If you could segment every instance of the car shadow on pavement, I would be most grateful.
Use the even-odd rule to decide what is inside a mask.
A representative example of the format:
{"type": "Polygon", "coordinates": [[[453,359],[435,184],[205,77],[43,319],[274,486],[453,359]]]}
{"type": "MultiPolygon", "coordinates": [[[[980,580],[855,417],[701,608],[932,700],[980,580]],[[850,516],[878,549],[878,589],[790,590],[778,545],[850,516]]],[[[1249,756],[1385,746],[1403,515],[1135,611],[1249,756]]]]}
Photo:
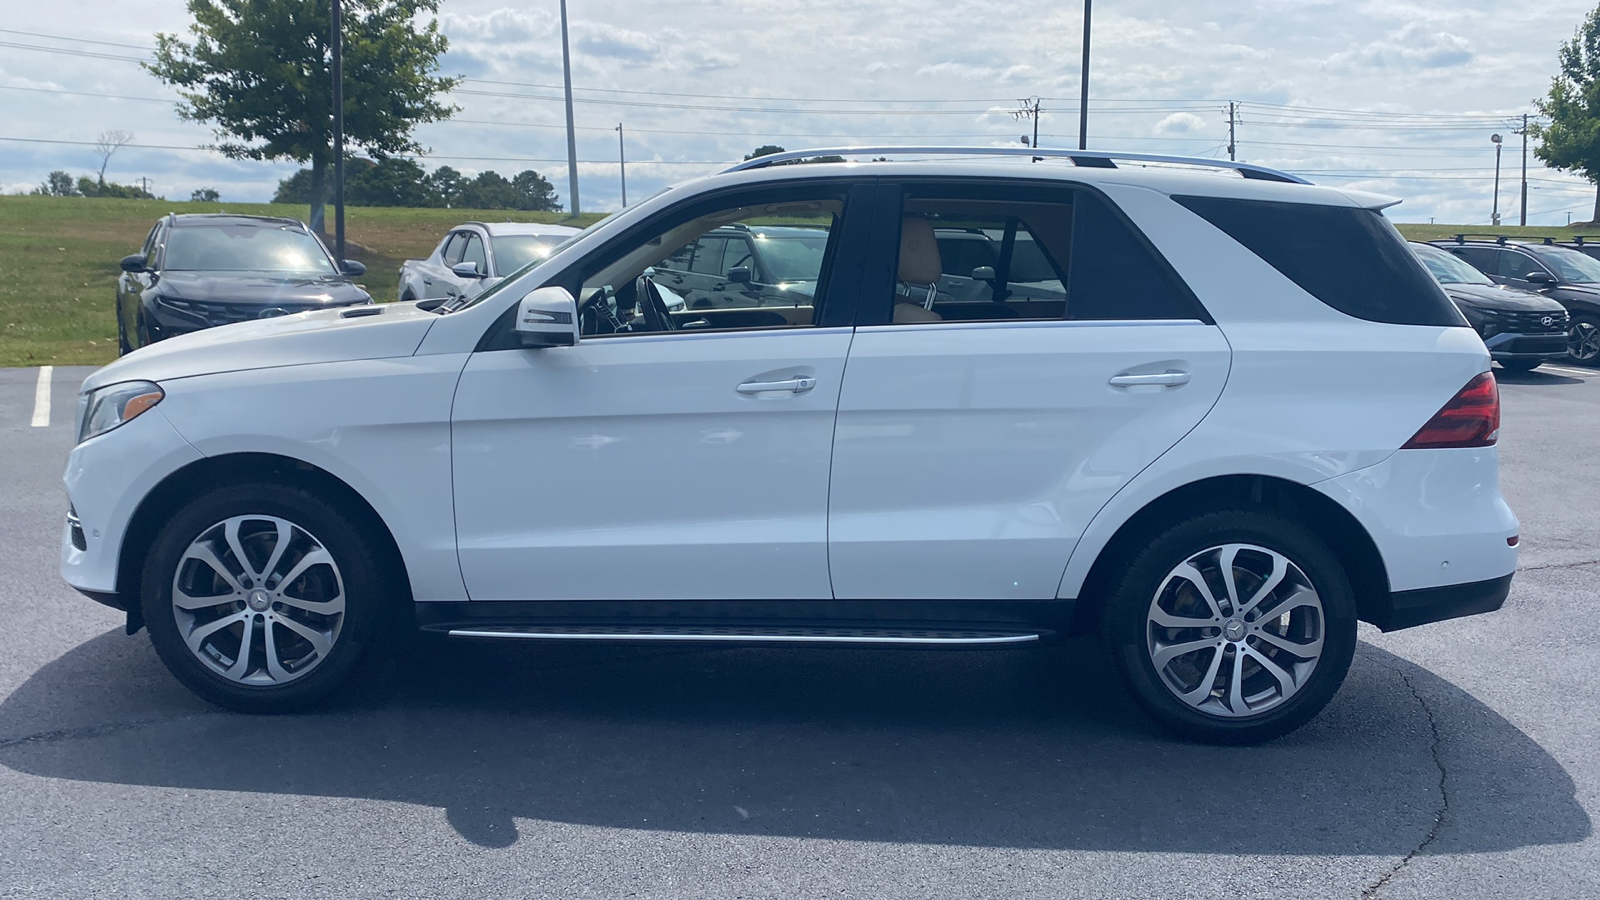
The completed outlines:
{"type": "MultiPolygon", "coordinates": [[[[1571,384],[1584,384],[1583,378],[1541,369],[1524,372],[1517,372],[1495,367],[1491,371],[1498,383],[1536,385],[1571,384]]],[[[1600,369],[1595,373],[1600,376],[1600,369]]]]}
{"type": "Polygon", "coordinates": [[[89,782],[398,801],[443,809],[462,839],[487,848],[514,844],[518,819],[654,830],[1026,848],[1249,854],[1406,855],[1443,819],[1427,853],[1474,853],[1583,840],[1592,831],[1567,772],[1529,736],[1461,690],[1410,662],[1364,643],[1342,692],[1314,723],[1275,743],[1251,748],[1208,747],[1170,739],[1136,711],[1087,643],[1019,651],[926,652],[511,645],[429,646],[414,653],[384,691],[328,711],[297,716],[249,717],[214,710],[184,692],[162,672],[146,642],[113,632],[87,642],[39,670],[0,705],[0,764],[29,775],[89,782]]]}

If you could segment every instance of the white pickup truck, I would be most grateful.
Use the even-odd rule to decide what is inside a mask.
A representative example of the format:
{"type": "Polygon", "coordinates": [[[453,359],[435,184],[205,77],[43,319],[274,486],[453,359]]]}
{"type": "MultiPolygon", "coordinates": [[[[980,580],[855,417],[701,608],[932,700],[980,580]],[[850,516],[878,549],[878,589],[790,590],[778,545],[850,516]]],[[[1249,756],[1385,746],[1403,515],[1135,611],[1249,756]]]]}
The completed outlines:
{"type": "Polygon", "coordinates": [[[447,301],[458,298],[470,298],[529,263],[547,256],[558,246],[580,230],[565,226],[507,222],[495,223],[467,222],[451,230],[427,258],[419,260],[405,260],[400,269],[398,296],[399,301],[447,301]]]}

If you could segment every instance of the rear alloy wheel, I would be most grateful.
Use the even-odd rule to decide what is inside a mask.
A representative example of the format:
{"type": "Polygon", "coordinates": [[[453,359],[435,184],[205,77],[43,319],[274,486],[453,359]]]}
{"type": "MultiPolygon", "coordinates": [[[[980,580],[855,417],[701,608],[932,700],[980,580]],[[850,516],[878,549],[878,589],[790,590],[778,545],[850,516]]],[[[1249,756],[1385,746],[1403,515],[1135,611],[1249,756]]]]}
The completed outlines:
{"type": "Polygon", "coordinates": [[[319,701],[343,685],[384,629],[380,569],[357,529],[341,512],[306,491],[274,483],[229,487],[201,497],[178,512],[156,538],[143,580],[144,617],[159,655],[177,678],[204,698],[241,712],[278,712],[299,709],[319,701]]]}
{"type": "Polygon", "coordinates": [[[1573,317],[1568,336],[1568,351],[1571,361],[1581,364],[1592,366],[1600,365],[1600,320],[1587,316],[1573,317]]]}
{"type": "Polygon", "coordinates": [[[1354,599],[1342,568],[1323,543],[1293,520],[1267,513],[1239,511],[1207,514],[1172,527],[1138,554],[1108,604],[1103,626],[1115,660],[1140,703],[1165,726],[1189,738],[1218,743],[1253,743],[1280,736],[1302,725],[1324,707],[1345,678],[1355,647],[1354,599]]]}

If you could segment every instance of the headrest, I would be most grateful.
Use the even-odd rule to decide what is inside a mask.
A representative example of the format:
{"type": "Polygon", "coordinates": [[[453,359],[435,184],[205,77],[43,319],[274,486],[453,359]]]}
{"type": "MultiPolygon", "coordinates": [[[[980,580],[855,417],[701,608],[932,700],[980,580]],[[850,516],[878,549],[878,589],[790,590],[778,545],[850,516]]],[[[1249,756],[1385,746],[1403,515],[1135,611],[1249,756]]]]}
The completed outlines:
{"type": "Polygon", "coordinates": [[[942,261],[932,225],[928,220],[920,216],[905,216],[902,220],[898,272],[898,281],[913,284],[930,284],[938,282],[943,272],[942,261]]]}

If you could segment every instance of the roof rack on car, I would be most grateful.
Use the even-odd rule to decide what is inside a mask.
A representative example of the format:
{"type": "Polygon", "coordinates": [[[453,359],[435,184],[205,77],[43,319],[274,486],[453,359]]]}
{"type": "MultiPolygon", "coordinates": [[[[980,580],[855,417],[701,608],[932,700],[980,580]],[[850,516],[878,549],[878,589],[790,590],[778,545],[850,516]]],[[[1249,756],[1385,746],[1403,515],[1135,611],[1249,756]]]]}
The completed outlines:
{"type": "Polygon", "coordinates": [[[1570,238],[1571,242],[1581,246],[1585,245],[1586,241],[1593,241],[1600,240],[1600,235],[1574,235],[1570,238]]]}
{"type": "Polygon", "coordinates": [[[1080,167],[1117,168],[1116,161],[1181,165],[1232,170],[1246,178],[1287,183],[1310,184],[1307,180],[1275,169],[1244,163],[1205,158],[1129,152],[1075,150],[1040,148],[925,146],[854,146],[850,147],[808,149],[765,155],[730,166],[724,172],[744,171],[795,162],[820,156],[842,156],[848,154],[886,154],[988,156],[1019,156],[1068,159],[1080,167]]]}
{"type": "Polygon", "coordinates": [[[1490,233],[1459,233],[1453,236],[1453,240],[1457,243],[1465,243],[1467,239],[1492,239],[1496,244],[1504,245],[1508,239],[1506,235],[1502,235],[1490,233]]]}

